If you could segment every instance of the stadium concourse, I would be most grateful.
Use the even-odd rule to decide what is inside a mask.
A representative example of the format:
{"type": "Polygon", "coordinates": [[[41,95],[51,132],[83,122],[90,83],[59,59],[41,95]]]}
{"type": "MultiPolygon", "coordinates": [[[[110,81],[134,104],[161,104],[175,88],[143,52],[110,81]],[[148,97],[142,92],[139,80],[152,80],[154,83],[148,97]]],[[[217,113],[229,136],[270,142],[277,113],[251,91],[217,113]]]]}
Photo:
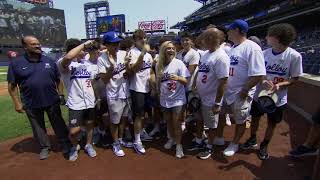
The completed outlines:
{"type": "MultiPolygon", "coordinates": [[[[127,157],[121,158],[115,157],[110,149],[96,148],[98,155],[95,160],[81,154],[77,162],[66,161],[62,156],[62,152],[58,150],[55,137],[51,135],[50,138],[54,143],[53,151],[50,155],[48,161],[39,161],[37,145],[31,135],[17,138],[0,144],[0,168],[1,180],[15,180],[22,179],[26,180],[43,179],[50,180],[65,179],[63,180],[72,179],[82,180],[91,179],[99,180],[106,179],[118,180],[127,179],[132,179],[173,180],[200,180],[214,179],[229,180],[273,180],[287,179],[294,180],[302,180],[306,176],[312,173],[315,157],[297,158],[288,157],[288,151],[293,147],[303,142],[308,129],[309,125],[300,115],[292,111],[285,115],[285,119],[276,130],[275,136],[270,150],[271,156],[269,160],[265,161],[259,160],[256,154],[256,150],[241,152],[236,156],[229,158],[223,157],[222,152],[225,147],[216,148],[212,159],[205,161],[199,160],[192,154],[187,154],[183,160],[178,160],[173,156],[175,152],[166,150],[162,146],[166,141],[161,140],[145,144],[147,148],[148,153],[142,157],[136,154],[133,149],[126,149],[127,157]]],[[[227,140],[231,140],[233,132],[231,127],[227,127],[225,134],[227,140]]],[[[187,134],[184,140],[184,144],[191,144],[191,134],[187,134]]],[[[265,129],[266,125],[266,120],[264,119],[261,129],[265,129]]],[[[259,136],[259,140],[263,136],[264,131],[260,131],[259,136]]],[[[250,134],[245,134],[246,139],[250,134]]]]}

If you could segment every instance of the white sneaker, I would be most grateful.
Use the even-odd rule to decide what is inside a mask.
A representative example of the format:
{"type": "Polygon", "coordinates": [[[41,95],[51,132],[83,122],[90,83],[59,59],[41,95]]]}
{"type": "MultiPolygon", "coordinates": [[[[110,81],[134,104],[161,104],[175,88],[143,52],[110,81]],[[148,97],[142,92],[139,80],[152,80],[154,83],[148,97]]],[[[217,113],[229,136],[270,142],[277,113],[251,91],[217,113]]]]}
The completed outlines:
{"type": "Polygon", "coordinates": [[[180,159],[184,157],[183,148],[181,144],[178,144],[176,147],[176,157],[180,159]]]}
{"type": "Polygon", "coordinates": [[[121,147],[120,143],[118,142],[117,142],[113,144],[113,151],[116,156],[121,157],[125,156],[125,154],[121,147]]]}
{"type": "Polygon", "coordinates": [[[76,161],[78,157],[78,152],[77,147],[73,146],[75,147],[72,147],[69,153],[69,160],[72,161],[76,161]]]}
{"type": "Polygon", "coordinates": [[[145,148],[144,148],[142,143],[140,142],[136,142],[136,144],[135,142],[133,146],[135,150],[138,154],[145,154],[146,152],[145,148]]]}
{"type": "Polygon", "coordinates": [[[226,124],[227,126],[231,126],[232,125],[229,114],[226,114],[226,124]]]}
{"type": "Polygon", "coordinates": [[[176,144],[173,139],[169,139],[164,146],[165,149],[169,150],[170,149],[176,144]]]}
{"type": "Polygon", "coordinates": [[[120,145],[126,148],[132,148],[133,147],[133,143],[128,141],[124,141],[123,139],[121,140],[119,140],[120,145]]]}
{"type": "Polygon", "coordinates": [[[91,158],[92,156],[92,158],[97,156],[97,154],[95,150],[91,144],[87,144],[85,147],[85,151],[91,158]]]}
{"type": "Polygon", "coordinates": [[[235,144],[231,142],[227,148],[225,149],[223,153],[224,155],[229,157],[234,155],[239,149],[239,145],[237,144],[235,144]]]}
{"type": "Polygon", "coordinates": [[[213,142],[214,145],[223,146],[225,145],[225,142],[223,136],[222,138],[216,137],[215,138],[213,142]]]}

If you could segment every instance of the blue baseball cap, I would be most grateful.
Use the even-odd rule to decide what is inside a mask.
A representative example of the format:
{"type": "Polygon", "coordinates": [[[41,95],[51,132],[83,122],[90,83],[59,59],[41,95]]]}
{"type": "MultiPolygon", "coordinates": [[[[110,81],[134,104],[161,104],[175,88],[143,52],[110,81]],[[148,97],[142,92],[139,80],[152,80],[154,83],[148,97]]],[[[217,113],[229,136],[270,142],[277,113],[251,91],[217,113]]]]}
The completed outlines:
{"type": "Polygon", "coordinates": [[[236,20],[232,23],[231,24],[226,26],[227,29],[229,30],[239,28],[240,30],[241,31],[247,33],[249,29],[249,26],[247,22],[241,19],[238,19],[236,20]]]}
{"type": "Polygon", "coordinates": [[[120,36],[119,38],[119,33],[112,31],[110,31],[104,34],[102,40],[103,38],[103,43],[117,43],[123,40],[120,36]]]}

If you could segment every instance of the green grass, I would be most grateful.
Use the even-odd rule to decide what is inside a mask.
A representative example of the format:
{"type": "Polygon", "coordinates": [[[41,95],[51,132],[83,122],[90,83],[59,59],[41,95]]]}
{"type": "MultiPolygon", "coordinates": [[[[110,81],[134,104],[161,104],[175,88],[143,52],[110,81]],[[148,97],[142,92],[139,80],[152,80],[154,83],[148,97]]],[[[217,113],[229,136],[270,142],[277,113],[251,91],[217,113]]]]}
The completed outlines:
{"type": "Polygon", "coordinates": [[[7,80],[7,75],[4,75],[0,74],[0,82],[6,82],[7,80]]]}
{"type": "Polygon", "coordinates": [[[0,82],[6,82],[7,80],[7,75],[5,74],[1,74],[2,73],[7,73],[8,67],[6,66],[2,66],[4,67],[0,67],[0,77],[0,82]]]}
{"type": "MultiPolygon", "coordinates": [[[[0,107],[1,105],[0,112],[0,142],[23,135],[29,134],[33,133],[29,122],[27,118],[26,114],[20,114],[16,112],[13,106],[13,104],[10,97],[8,96],[0,96],[0,107]]],[[[64,119],[67,120],[67,108],[63,106],[62,110],[64,119]]],[[[47,119],[45,116],[46,120],[46,126],[49,127],[51,126],[47,119]]]]}
{"type": "Polygon", "coordinates": [[[8,68],[7,66],[4,66],[0,67],[0,72],[7,72],[8,68]]]}

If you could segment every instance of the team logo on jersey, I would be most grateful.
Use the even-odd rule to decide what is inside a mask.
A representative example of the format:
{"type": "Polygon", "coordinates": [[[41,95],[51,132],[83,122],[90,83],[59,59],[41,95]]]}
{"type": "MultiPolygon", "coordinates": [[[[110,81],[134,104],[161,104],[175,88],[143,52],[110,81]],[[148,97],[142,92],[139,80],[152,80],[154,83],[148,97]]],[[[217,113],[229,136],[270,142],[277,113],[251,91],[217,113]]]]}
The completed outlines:
{"type": "Polygon", "coordinates": [[[166,72],[167,73],[164,73],[161,79],[161,82],[164,82],[169,80],[170,78],[170,74],[166,72]]]}
{"type": "Polygon", "coordinates": [[[78,67],[78,68],[72,66],[71,69],[71,75],[70,79],[86,78],[90,78],[91,77],[91,73],[85,68],[78,67]]]}
{"type": "Polygon", "coordinates": [[[139,71],[141,72],[152,67],[152,65],[151,61],[145,62],[147,61],[143,61],[142,69],[139,71]]]}
{"type": "Polygon", "coordinates": [[[113,71],[113,75],[114,75],[121,73],[124,69],[125,71],[126,67],[124,63],[121,63],[116,66],[116,67],[113,71]]]}
{"type": "Polygon", "coordinates": [[[286,74],[286,73],[288,69],[287,67],[283,67],[279,64],[275,64],[271,65],[272,64],[268,65],[266,62],[266,68],[267,74],[275,74],[281,76],[287,75],[286,74]]]}
{"type": "Polygon", "coordinates": [[[235,56],[232,55],[230,58],[230,65],[238,65],[239,63],[239,57],[235,56]]]}
{"type": "Polygon", "coordinates": [[[208,73],[210,70],[209,65],[208,65],[204,63],[201,63],[200,61],[199,68],[199,72],[203,72],[208,73]]]}

